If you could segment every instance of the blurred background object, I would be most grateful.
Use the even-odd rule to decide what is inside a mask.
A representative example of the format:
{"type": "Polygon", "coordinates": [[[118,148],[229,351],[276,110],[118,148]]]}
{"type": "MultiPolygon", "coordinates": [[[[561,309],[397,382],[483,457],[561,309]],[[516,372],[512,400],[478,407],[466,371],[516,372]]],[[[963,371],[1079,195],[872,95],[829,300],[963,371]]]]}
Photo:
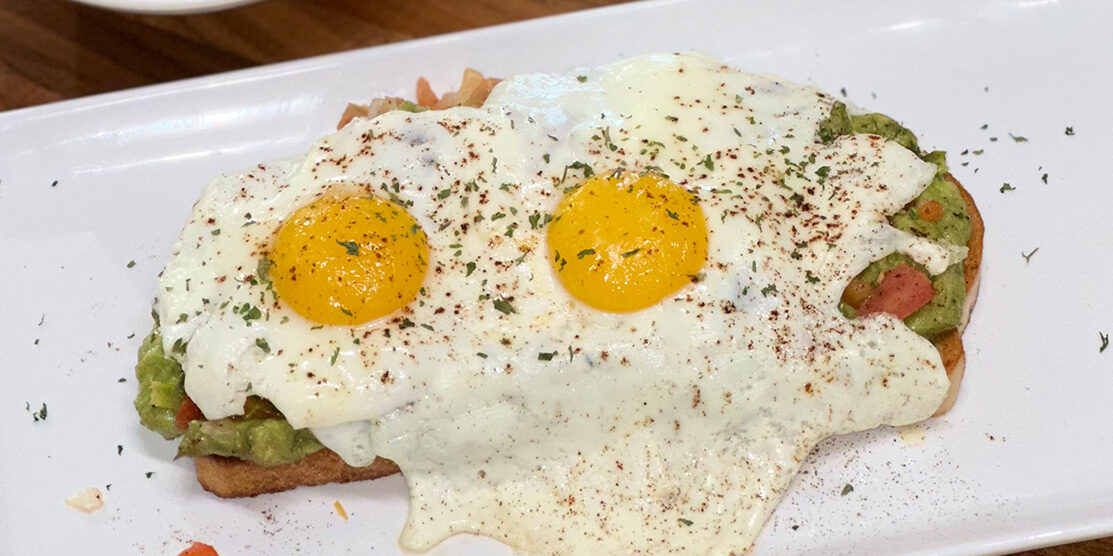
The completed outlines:
{"type": "Polygon", "coordinates": [[[121,11],[163,14],[175,14],[196,13],[222,10],[259,1],[260,0],[73,0],[82,3],[121,11]]]}
{"type": "MultiPolygon", "coordinates": [[[[0,111],[36,105],[54,101],[365,47],[621,3],[626,0],[389,0],[269,0],[214,13],[168,16],[111,11],[65,0],[1,0],[0,5],[0,111]]],[[[83,0],[108,5],[205,4],[228,3],[222,0],[83,0]]]]}

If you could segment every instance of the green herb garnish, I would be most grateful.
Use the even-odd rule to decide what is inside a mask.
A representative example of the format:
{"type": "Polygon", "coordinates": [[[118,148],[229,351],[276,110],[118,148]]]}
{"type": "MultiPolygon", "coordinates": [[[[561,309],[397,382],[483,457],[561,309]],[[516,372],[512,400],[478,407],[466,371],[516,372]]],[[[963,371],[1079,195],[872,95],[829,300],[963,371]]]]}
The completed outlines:
{"type": "Polygon", "coordinates": [[[348,255],[353,256],[358,256],[360,253],[359,244],[353,241],[343,241],[337,240],[337,243],[345,248],[348,255]]]}
{"type": "Polygon", "coordinates": [[[617,150],[617,146],[612,141],[609,134],[609,128],[604,128],[602,131],[605,145],[609,150],[613,152],[617,150]]]}
{"type": "Polygon", "coordinates": [[[532,229],[537,229],[539,226],[541,218],[541,213],[535,213],[528,216],[528,220],[532,229]]]}
{"type": "Polygon", "coordinates": [[[171,348],[171,352],[181,354],[185,354],[188,344],[189,343],[181,338],[177,338],[171,348]]]}
{"type": "MultiPolygon", "coordinates": [[[[47,417],[48,413],[47,404],[43,403],[40,409],[31,413],[33,418],[34,422],[45,421],[47,417]]],[[[29,403],[28,408],[29,410],[29,403]]]]}
{"type": "Polygon", "coordinates": [[[262,313],[260,309],[249,303],[246,302],[241,305],[233,306],[233,313],[241,316],[245,320],[245,324],[250,324],[250,321],[258,319],[262,317],[262,313]]]}
{"type": "Polygon", "coordinates": [[[516,309],[513,306],[510,302],[505,299],[500,298],[500,299],[493,300],[493,305],[495,309],[505,314],[517,313],[516,309]]]}
{"type": "Polygon", "coordinates": [[[256,277],[258,280],[269,288],[271,285],[270,270],[274,264],[272,260],[264,257],[258,261],[256,271],[256,277]]]}

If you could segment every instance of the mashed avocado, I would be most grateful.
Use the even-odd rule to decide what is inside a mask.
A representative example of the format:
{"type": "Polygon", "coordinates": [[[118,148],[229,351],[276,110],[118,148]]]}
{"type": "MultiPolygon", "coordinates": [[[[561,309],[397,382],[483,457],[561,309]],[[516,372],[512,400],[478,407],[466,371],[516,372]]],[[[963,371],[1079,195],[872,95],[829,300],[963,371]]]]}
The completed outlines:
{"type": "MultiPolygon", "coordinates": [[[[963,303],[965,295],[965,284],[962,264],[955,264],[936,276],[929,276],[936,292],[931,301],[907,317],[904,321],[909,328],[922,336],[933,339],[955,328],[961,320],[963,303]]],[[[909,265],[927,274],[926,270],[906,255],[899,253],[893,253],[869,265],[857,278],[869,283],[871,287],[876,287],[880,274],[902,264],[909,265]]],[[[849,318],[854,318],[855,310],[844,303],[840,303],[840,310],[849,318]]]]}
{"type": "Polygon", "coordinates": [[[875,113],[853,116],[849,115],[845,104],[836,101],[828,118],[819,124],[819,137],[825,143],[829,143],[840,136],[858,133],[880,135],[896,142],[919,156],[921,152],[914,134],[886,115],[875,113]]]}
{"type": "Polygon", "coordinates": [[[934,179],[916,200],[892,216],[890,220],[894,227],[920,236],[963,246],[969,241],[971,233],[971,225],[965,202],[954,184],[937,174],[934,179]],[[932,201],[939,203],[943,209],[942,216],[937,220],[930,222],[919,218],[920,207],[932,201]]]}
{"type": "Polygon", "coordinates": [[[154,331],[144,339],[139,349],[136,375],[139,385],[139,391],[134,401],[134,405],[144,426],[158,433],[168,440],[181,436],[182,432],[175,427],[175,415],[185,396],[183,385],[184,375],[180,363],[164,355],[161,337],[154,331]]]}
{"type": "Polygon", "coordinates": [[[323,447],[307,429],[295,430],[282,418],[258,419],[243,419],[227,418],[213,421],[196,420],[191,422],[178,448],[178,456],[218,455],[246,460],[265,466],[293,463],[319,450],[323,447]]]}
{"type": "Polygon", "coordinates": [[[139,388],[134,404],[144,426],[158,433],[168,440],[182,437],[178,450],[178,456],[196,456],[213,455],[233,457],[265,466],[292,463],[323,448],[310,431],[292,428],[272,404],[256,397],[249,398],[244,415],[209,421],[197,420],[190,422],[186,431],[180,431],[175,424],[176,413],[186,395],[184,388],[184,373],[179,362],[165,354],[157,326],[139,347],[136,371],[139,388]]]}
{"type": "MultiPolygon", "coordinates": [[[[933,180],[917,199],[890,217],[891,224],[898,229],[937,241],[943,241],[964,247],[970,238],[971,226],[965,203],[957,187],[945,178],[947,171],[944,152],[938,151],[923,153],[919,148],[915,134],[884,114],[849,115],[844,104],[838,101],[832,108],[830,116],[819,124],[819,137],[826,144],[843,135],[858,133],[876,134],[895,141],[927,161],[936,165],[938,170],[933,180]],[[920,218],[920,207],[934,200],[943,208],[942,216],[933,222],[920,218]]],[[[906,325],[922,336],[933,339],[957,327],[961,320],[965,293],[962,263],[953,265],[941,274],[930,277],[936,292],[935,298],[905,319],[906,325]]],[[[922,267],[903,254],[895,253],[871,264],[857,277],[875,287],[881,273],[901,264],[909,264],[923,271],[922,267]]],[[[848,318],[854,318],[854,309],[842,303],[839,307],[848,318]]]]}

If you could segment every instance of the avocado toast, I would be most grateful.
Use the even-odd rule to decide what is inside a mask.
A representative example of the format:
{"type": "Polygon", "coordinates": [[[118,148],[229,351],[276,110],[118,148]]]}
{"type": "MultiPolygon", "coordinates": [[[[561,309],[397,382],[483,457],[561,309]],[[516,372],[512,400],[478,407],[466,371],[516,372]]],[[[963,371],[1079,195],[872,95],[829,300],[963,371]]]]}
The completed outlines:
{"type": "MultiPolygon", "coordinates": [[[[252,496],[302,486],[376,478],[398,471],[392,462],[379,458],[367,467],[351,467],[317,441],[308,430],[294,430],[268,401],[250,397],[241,416],[207,421],[185,393],[183,372],[177,358],[184,353],[184,346],[164,349],[157,325],[141,348],[136,372],[141,387],[135,403],[144,424],[169,439],[180,437],[179,456],[194,457],[199,480],[205,489],[224,497],[252,496]]],[[[879,114],[850,115],[843,104],[837,102],[829,118],[820,125],[820,139],[828,143],[843,135],[863,133],[884,136],[938,166],[938,174],[920,197],[890,218],[893,225],[903,231],[969,248],[965,261],[930,279],[934,295],[904,319],[909,327],[936,345],[952,384],[936,415],[944,413],[953,405],[964,369],[961,333],[976,297],[983,231],[982,222],[971,197],[947,171],[942,152],[921,153],[914,135],[891,119],[879,114]]],[[[880,291],[890,271],[902,266],[927,275],[904,255],[892,255],[871,264],[849,287],[841,308],[848,319],[861,316],[859,309],[880,291]]],[[[365,108],[350,108],[345,116],[372,116],[387,110],[421,111],[426,107],[388,98],[365,108]]],[[[459,96],[479,105],[483,100],[472,93],[459,96]]]]}

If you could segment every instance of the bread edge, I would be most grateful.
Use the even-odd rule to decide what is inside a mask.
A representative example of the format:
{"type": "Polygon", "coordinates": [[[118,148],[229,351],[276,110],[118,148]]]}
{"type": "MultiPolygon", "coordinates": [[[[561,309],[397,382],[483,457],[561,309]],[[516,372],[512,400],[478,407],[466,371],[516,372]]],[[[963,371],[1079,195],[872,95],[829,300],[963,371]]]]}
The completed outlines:
{"type": "Polygon", "coordinates": [[[948,412],[955,404],[960,386],[965,373],[966,360],[962,336],[969,321],[980,290],[981,276],[981,267],[984,237],[984,222],[972,197],[957,179],[948,173],[945,178],[956,186],[965,203],[971,222],[971,236],[967,243],[968,253],[963,263],[964,267],[965,296],[960,323],[956,329],[944,335],[933,342],[939,352],[949,380],[948,390],[937,410],[933,413],[932,417],[938,417],[948,412]]]}
{"type": "Polygon", "coordinates": [[[331,483],[342,483],[380,478],[399,472],[399,468],[392,461],[377,457],[370,465],[363,467],[348,466],[334,451],[322,449],[294,463],[274,466],[262,466],[240,459],[216,456],[203,456],[193,458],[198,481],[205,490],[223,498],[253,497],[262,494],[285,491],[301,486],[314,486],[331,483]]]}

